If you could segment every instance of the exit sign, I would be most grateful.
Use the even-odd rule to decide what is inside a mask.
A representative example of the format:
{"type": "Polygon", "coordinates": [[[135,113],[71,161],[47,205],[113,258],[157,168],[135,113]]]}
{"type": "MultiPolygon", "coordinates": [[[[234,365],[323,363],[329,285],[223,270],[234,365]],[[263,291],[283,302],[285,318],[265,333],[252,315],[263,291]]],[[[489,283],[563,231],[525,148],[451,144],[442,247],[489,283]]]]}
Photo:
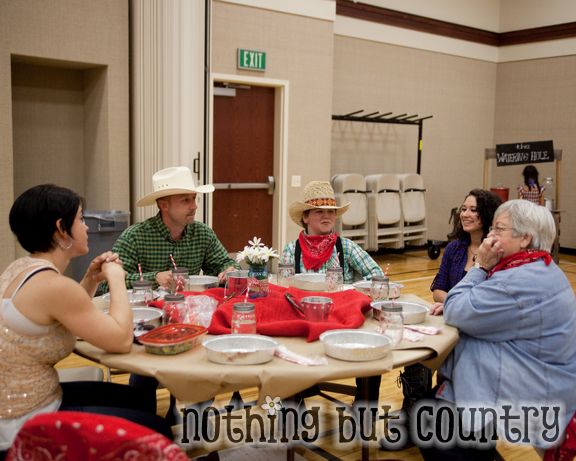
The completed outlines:
{"type": "Polygon", "coordinates": [[[260,71],[265,71],[266,67],[266,53],[262,51],[243,49],[238,48],[238,68],[242,69],[260,71]]]}

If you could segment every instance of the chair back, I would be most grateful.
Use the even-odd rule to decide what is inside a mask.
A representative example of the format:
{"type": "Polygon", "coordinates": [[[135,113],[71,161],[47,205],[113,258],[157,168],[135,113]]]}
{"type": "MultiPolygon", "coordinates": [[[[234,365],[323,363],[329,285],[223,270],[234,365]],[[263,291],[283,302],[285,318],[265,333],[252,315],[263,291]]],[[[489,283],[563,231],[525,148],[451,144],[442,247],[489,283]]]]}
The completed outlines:
{"type": "Polygon", "coordinates": [[[104,459],[152,459],[160,461],[182,461],[189,460],[179,446],[162,435],[150,429],[119,417],[90,413],[62,411],[58,412],[39,414],[28,420],[20,430],[7,454],[6,461],[19,461],[35,459],[58,459],[92,461],[104,459]]]}
{"type": "Polygon", "coordinates": [[[551,449],[545,450],[543,461],[565,461],[574,460],[576,457],[576,414],[574,414],[565,430],[563,442],[558,447],[551,449]]]}

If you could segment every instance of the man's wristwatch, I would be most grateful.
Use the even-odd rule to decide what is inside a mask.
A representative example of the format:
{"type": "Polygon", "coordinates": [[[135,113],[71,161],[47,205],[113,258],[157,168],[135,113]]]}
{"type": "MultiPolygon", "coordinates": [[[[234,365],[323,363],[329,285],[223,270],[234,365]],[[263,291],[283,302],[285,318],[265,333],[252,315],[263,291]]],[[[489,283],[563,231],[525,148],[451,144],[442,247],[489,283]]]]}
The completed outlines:
{"type": "Polygon", "coordinates": [[[480,269],[486,273],[490,272],[489,271],[489,270],[481,266],[480,262],[476,261],[474,264],[474,267],[478,269],[480,269]]]}

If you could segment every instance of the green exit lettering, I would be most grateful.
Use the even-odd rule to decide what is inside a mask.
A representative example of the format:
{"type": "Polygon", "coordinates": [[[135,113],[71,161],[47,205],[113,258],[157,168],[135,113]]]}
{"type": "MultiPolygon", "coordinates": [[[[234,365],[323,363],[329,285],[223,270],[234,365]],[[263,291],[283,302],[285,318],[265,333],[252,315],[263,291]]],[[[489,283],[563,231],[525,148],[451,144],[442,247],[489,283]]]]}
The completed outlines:
{"type": "Polygon", "coordinates": [[[266,70],[266,53],[262,51],[251,50],[245,49],[238,49],[238,69],[244,69],[262,71],[266,70]]]}

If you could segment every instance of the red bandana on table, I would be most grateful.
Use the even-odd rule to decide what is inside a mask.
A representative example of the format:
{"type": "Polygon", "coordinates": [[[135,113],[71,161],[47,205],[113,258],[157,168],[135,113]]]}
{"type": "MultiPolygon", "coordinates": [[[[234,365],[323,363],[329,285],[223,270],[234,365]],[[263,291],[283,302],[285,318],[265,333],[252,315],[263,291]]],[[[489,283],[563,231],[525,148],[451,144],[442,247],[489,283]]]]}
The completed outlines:
{"type": "Polygon", "coordinates": [[[325,263],[329,260],[333,252],[333,249],[337,239],[337,234],[333,233],[325,235],[309,235],[302,231],[299,236],[299,241],[302,253],[302,260],[306,270],[318,270],[325,263]]]}
{"type": "Polygon", "coordinates": [[[529,249],[527,250],[521,251],[502,259],[488,272],[488,278],[492,276],[495,272],[521,266],[535,261],[541,259],[543,259],[547,266],[552,260],[550,253],[545,251],[529,249]]]}

